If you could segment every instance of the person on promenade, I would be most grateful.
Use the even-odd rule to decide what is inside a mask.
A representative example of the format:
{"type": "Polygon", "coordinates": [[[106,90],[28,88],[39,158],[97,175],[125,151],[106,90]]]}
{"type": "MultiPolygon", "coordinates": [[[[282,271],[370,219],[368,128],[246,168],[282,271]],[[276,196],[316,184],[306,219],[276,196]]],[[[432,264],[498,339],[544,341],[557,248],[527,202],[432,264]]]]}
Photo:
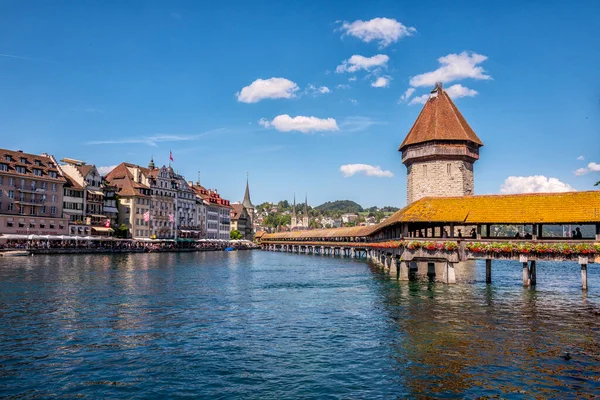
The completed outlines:
{"type": "Polygon", "coordinates": [[[442,238],[447,238],[448,236],[447,230],[445,228],[442,233],[442,238]]]}
{"type": "Polygon", "coordinates": [[[477,233],[475,228],[472,228],[471,232],[470,233],[471,238],[476,239],[477,237],[477,233]]]}
{"type": "Polygon", "coordinates": [[[576,229],[574,238],[577,239],[582,239],[582,234],[579,227],[576,228],[576,229]]]}
{"type": "Polygon", "coordinates": [[[462,238],[462,233],[461,229],[458,229],[458,236],[457,234],[458,238],[462,238]]]}
{"type": "Polygon", "coordinates": [[[514,237],[516,239],[520,239],[521,237],[520,233],[518,232],[517,232],[514,237]]]}

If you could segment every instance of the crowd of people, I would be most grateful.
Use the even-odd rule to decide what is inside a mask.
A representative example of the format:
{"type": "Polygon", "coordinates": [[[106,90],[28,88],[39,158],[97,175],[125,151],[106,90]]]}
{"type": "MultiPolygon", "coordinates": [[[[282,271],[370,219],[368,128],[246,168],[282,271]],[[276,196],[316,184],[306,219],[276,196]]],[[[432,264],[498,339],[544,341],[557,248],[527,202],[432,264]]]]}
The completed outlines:
{"type": "Polygon", "coordinates": [[[165,241],[146,241],[124,240],[45,240],[8,239],[4,241],[0,240],[0,250],[58,250],[62,249],[69,250],[80,250],[83,252],[90,250],[94,251],[99,250],[111,251],[152,252],[164,251],[191,250],[203,251],[216,250],[224,250],[225,248],[232,247],[236,249],[244,249],[253,248],[252,244],[244,243],[231,243],[224,241],[187,242],[165,241]]]}

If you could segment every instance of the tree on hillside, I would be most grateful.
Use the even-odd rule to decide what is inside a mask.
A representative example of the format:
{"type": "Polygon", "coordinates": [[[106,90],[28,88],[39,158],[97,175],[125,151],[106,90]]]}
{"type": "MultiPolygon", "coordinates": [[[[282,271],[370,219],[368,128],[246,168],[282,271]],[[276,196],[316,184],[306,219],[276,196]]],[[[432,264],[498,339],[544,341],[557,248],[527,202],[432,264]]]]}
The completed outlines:
{"type": "Polygon", "coordinates": [[[242,238],[243,236],[239,230],[232,230],[230,233],[230,239],[235,240],[243,239],[242,238]]]}

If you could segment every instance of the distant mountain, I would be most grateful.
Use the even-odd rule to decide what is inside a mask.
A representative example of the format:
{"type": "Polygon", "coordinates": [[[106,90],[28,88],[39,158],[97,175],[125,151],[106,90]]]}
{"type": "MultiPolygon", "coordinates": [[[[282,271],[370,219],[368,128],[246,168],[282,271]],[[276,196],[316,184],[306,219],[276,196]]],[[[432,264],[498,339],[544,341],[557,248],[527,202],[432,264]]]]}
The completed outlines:
{"type": "Polygon", "coordinates": [[[322,213],[331,212],[354,213],[362,212],[364,208],[357,203],[353,201],[347,200],[338,200],[331,202],[327,202],[314,208],[322,213]]]}

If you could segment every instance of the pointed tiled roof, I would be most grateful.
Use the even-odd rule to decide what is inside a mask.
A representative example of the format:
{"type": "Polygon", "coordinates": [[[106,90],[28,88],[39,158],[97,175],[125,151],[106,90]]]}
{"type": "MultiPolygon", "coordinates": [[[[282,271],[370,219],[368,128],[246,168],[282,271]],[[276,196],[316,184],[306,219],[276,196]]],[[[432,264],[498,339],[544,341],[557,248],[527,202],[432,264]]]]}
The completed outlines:
{"type": "Polygon", "coordinates": [[[254,206],[251,201],[250,199],[249,186],[248,179],[247,177],[247,181],[244,198],[242,203],[244,207],[248,208],[246,209],[254,208],[254,206]]]}
{"type": "Polygon", "coordinates": [[[443,89],[441,83],[438,83],[431,93],[430,99],[428,99],[413,126],[400,146],[399,151],[407,146],[432,141],[465,141],[473,143],[479,146],[483,146],[482,142],[475,133],[447,94],[443,89]]]}

